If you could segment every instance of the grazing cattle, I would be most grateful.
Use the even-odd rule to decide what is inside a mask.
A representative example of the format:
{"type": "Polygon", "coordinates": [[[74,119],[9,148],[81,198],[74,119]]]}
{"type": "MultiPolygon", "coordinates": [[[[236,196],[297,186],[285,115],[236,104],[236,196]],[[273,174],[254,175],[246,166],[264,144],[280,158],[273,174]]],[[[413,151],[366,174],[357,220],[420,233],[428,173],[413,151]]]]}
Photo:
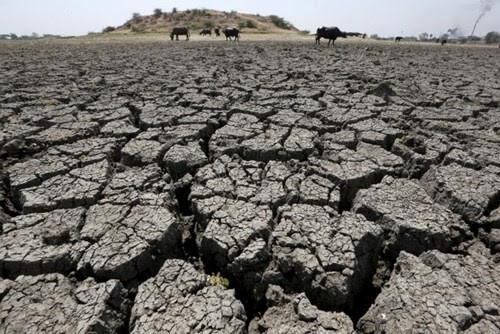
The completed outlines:
{"type": "Polygon", "coordinates": [[[399,42],[404,39],[403,38],[402,36],[396,36],[395,38],[395,42],[399,42]]]}
{"type": "Polygon", "coordinates": [[[205,28],[200,32],[200,36],[203,35],[203,36],[210,35],[211,37],[212,33],[210,28],[205,28]]]}
{"type": "Polygon", "coordinates": [[[215,28],[214,30],[216,37],[219,37],[220,35],[220,28],[215,28]]]}
{"type": "Polygon", "coordinates": [[[436,43],[441,43],[441,45],[443,45],[447,43],[447,40],[445,39],[439,39],[439,37],[436,41],[436,43]]]}
{"type": "Polygon", "coordinates": [[[223,31],[223,32],[226,37],[226,41],[229,40],[231,41],[233,36],[235,38],[234,41],[238,41],[239,39],[239,33],[240,33],[239,29],[235,28],[225,28],[223,31]]]}
{"type": "Polygon", "coordinates": [[[334,44],[335,40],[339,37],[346,38],[347,34],[344,32],[340,31],[340,29],[336,27],[326,27],[322,27],[317,29],[316,38],[316,44],[320,45],[320,39],[323,38],[328,39],[328,46],[333,40],[332,47],[334,44]]]}
{"type": "Polygon", "coordinates": [[[172,42],[173,40],[175,35],[177,42],[179,39],[179,35],[186,35],[186,39],[188,42],[189,38],[189,32],[188,28],[184,27],[174,27],[170,35],[172,42]]]}

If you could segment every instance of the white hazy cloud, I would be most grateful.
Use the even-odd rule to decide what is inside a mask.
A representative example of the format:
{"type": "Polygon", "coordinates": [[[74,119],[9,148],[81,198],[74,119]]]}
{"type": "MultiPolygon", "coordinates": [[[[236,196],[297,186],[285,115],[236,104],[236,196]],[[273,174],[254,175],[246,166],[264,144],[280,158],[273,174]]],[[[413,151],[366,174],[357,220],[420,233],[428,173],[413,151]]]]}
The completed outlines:
{"type": "Polygon", "coordinates": [[[135,12],[149,15],[157,7],[169,12],[174,6],[180,10],[195,8],[203,8],[229,11],[234,10],[244,13],[258,13],[262,15],[274,14],[285,18],[300,29],[313,31],[319,26],[337,25],[344,30],[361,32],[369,34],[377,33],[382,36],[407,35],[417,36],[423,32],[438,35],[446,32],[450,29],[458,28],[465,33],[471,32],[477,19],[481,16],[476,28],[475,35],[484,35],[491,30],[500,31],[500,11],[499,0],[349,0],[297,0],[285,1],[263,0],[234,0],[230,1],[218,0],[199,1],[195,0],[147,0],[143,1],[133,0],[0,0],[0,33],[30,34],[34,32],[41,34],[79,35],[94,31],[101,31],[104,27],[121,25],[135,12]]]}

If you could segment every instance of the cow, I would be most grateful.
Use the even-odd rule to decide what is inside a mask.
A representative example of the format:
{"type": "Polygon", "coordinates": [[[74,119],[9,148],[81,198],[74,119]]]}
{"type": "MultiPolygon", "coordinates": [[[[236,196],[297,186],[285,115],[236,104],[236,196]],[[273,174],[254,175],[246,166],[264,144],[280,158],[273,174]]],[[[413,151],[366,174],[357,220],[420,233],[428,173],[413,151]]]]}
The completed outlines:
{"type": "Polygon", "coordinates": [[[174,38],[174,34],[175,35],[177,42],[179,39],[179,35],[186,35],[186,41],[190,40],[189,39],[189,32],[188,28],[184,27],[174,27],[171,32],[170,37],[173,42],[174,38]]]}
{"type": "Polygon", "coordinates": [[[402,36],[396,36],[394,40],[395,42],[399,42],[404,39],[403,38],[402,36]]]}
{"type": "Polygon", "coordinates": [[[445,39],[439,39],[439,37],[436,41],[436,43],[441,43],[441,45],[443,45],[447,43],[447,40],[445,39]]]}
{"type": "Polygon", "coordinates": [[[232,41],[232,37],[236,38],[234,40],[234,41],[238,41],[239,39],[239,33],[240,33],[239,29],[235,28],[225,28],[223,31],[223,32],[226,37],[226,41],[228,40],[232,41]]]}
{"type": "Polygon", "coordinates": [[[214,30],[216,37],[219,37],[220,35],[220,28],[215,28],[214,30]]]}
{"type": "Polygon", "coordinates": [[[205,28],[200,32],[200,36],[203,35],[203,36],[210,35],[211,37],[212,33],[210,28],[205,28]]]}
{"type": "Polygon", "coordinates": [[[322,27],[317,29],[316,38],[316,44],[320,45],[320,39],[323,38],[328,39],[328,46],[333,41],[332,45],[333,47],[335,41],[338,37],[347,38],[347,34],[344,32],[340,31],[340,29],[336,27],[326,27],[322,27]]]}

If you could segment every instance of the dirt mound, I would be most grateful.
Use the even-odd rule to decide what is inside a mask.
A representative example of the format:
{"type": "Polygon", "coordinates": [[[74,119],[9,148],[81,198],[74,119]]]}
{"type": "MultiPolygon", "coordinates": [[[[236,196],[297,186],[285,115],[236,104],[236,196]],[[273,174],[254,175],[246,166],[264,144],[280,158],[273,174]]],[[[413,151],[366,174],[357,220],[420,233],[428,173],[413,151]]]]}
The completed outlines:
{"type": "MultiPolygon", "coordinates": [[[[190,9],[192,10],[165,12],[156,12],[152,15],[145,15],[143,16],[135,14],[132,18],[114,30],[114,32],[124,33],[125,32],[167,32],[176,26],[182,26],[187,27],[193,31],[200,30],[204,28],[215,29],[213,28],[237,27],[241,30],[257,33],[289,33],[298,31],[291,23],[276,15],[264,16],[257,14],[250,14],[238,13],[234,11],[229,12],[205,9],[190,9]]],[[[112,32],[109,28],[107,32],[112,32]]]]}

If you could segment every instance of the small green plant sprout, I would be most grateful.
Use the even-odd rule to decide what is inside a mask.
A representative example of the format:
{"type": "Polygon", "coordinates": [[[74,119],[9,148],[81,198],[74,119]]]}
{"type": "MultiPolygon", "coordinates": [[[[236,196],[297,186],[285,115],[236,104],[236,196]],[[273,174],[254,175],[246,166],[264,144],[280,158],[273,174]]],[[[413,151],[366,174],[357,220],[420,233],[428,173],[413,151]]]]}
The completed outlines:
{"type": "Polygon", "coordinates": [[[217,275],[210,275],[208,278],[208,283],[213,286],[221,286],[225,288],[228,288],[230,283],[228,279],[221,276],[220,273],[215,274],[217,275]]]}

